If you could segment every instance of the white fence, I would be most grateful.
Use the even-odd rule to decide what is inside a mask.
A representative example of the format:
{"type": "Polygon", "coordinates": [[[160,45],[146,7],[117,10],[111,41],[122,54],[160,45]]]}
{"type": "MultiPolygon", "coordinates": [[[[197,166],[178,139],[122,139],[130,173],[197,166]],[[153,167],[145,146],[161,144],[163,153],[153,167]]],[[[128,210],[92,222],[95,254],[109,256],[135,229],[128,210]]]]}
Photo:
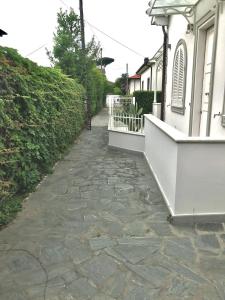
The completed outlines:
{"type": "Polygon", "coordinates": [[[144,120],[143,116],[133,115],[129,115],[120,113],[116,113],[109,116],[109,122],[108,129],[113,130],[121,131],[126,132],[130,132],[143,133],[144,129],[144,120]]]}
{"type": "Polygon", "coordinates": [[[131,104],[135,105],[135,98],[130,96],[126,96],[112,95],[107,95],[106,103],[108,108],[109,108],[109,115],[113,115],[115,113],[121,112],[123,108],[123,107],[127,106],[131,104]]]}
{"type": "Polygon", "coordinates": [[[129,113],[129,108],[131,105],[135,106],[135,98],[130,96],[107,95],[107,105],[109,109],[109,121],[108,128],[109,130],[113,130],[125,132],[130,132],[143,133],[144,123],[144,121],[143,116],[138,115],[133,113],[129,113]]]}

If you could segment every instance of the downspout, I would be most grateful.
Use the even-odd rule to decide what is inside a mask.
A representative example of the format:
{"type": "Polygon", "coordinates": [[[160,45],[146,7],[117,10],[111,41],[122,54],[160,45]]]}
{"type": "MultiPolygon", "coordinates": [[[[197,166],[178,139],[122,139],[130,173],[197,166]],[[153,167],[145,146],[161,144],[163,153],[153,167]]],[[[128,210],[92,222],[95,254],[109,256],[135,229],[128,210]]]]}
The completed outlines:
{"type": "Polygon", "coordinates": [[[198,33],[196,25],[196,8],[194,8],[194,37],[195,35],[194,42],[194,47],[193,64],[192,80],[191,95],[190,111],[189,126],[189,134],[187,135],[192,136],[193,134],[193,122],[194,112],[194,108],[195,102],[194,104],[195,87],[196,73],[197,57],[196,59],[197,51],[197,45],[198,33]]]}
{"type": "Polygon", "coordinates": [[[168,48],[168,33],[166,29],[166,26],[162,26],[163,34],[164,34],[163,49],[163,62],[162,79],[162,89],[161,106],[161,120],[164,121],[165,119],[165,111],[166,93],[167,73],[167,66],[168,48]]]}
{"type": "Polygon", "coordinates": [[[155,77],[154,84],[155,82],[154,87],[154,103],[157,103],[157,67],[158,63],[155,62],[155,69],[154,74],[155,72],[155,77]]]}
{"type": "Polygon", "coordinates": [[[208,114],[207,125],[206,136],[210,136],[211,123],[212,113],[212,106],[214,87],[215,68],[216,60],[217,44],[218,34],[219,16],[219,9],[220,5],[217,1],[216,13],[215,20],[215,28],[214,43],[212,57],[213,57],[212,66],[212,71],[210,85],[210,90],[208,108],[208,114]]]}
{"type": "Polygon", "coordinates": [[[150,88],[149,86],[151,92],[152,90],[152,65],[150,68],[150,88]]]}

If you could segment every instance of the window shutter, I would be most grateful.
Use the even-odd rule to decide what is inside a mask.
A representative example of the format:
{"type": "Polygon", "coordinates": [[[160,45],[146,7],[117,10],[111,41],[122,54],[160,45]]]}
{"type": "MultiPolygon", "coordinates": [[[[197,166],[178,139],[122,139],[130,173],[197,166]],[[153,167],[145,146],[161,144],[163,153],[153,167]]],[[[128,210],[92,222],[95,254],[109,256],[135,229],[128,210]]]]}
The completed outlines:
{"type": "Polygon", "coordinates": [[[173,70],[172,85],[172,99],[171,104],[172,110],[177,112],[184,113],[184,105],[185,91],[186,71],[186,50],[184,46],[183,42],[179,43],[175,53],[174,60],[173,70]]]}

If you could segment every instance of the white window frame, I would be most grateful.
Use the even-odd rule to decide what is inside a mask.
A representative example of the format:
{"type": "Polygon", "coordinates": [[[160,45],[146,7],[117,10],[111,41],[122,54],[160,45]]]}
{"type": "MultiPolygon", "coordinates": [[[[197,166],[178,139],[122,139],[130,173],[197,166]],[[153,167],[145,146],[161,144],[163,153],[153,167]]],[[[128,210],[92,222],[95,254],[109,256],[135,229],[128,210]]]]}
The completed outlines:
{"type": "Polygon", "coordinates": [[[172,75],[172,85],[171,106],[171,110],[176,113],[178,113],[184,115],[185,111],[185,107],[186,89],[187,66],[187,48],[186,43],[183,39],[179,41],[175,50],[174,57],[172,75]],[[182,73],[180,70],[180,65],[181,63],[180,58],[181,48],[183,48],[183,60],[182,65],[183,63],[182,73]],[[182,91],[180,91],[178,86],[180,85],[180,77],[181,75],[183,79],[182,87],[182,91]],[[175,73],[175,67],[177,67],[179,71],[175,73]],[[177,56],[179,56],[177,61],[176,62],[177,56]],[[178,90],[175,90],[175,86],[176,88],[178,90]],[[181,95],[180,97],[180,93],[182,93],[181,95]]]}

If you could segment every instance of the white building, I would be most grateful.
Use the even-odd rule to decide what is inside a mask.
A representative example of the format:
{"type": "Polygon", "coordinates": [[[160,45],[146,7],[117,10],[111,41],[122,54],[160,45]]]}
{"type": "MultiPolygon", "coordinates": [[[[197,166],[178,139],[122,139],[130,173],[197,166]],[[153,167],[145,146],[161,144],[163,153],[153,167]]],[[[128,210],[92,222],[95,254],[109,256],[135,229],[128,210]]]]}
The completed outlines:
{"type": "Polygon", "coordinates": [[[195,222],[200,220],[205,222],[216,221],[225,221],[225,0],[151,0],[147,14],[152,17],[152,24],[162,26],[166,37],[168,33],[168,44],[167,51],[163,53],[168,55],[168,59],[164,61],[163,69],[166,75],[163,79],[165,90],[165,101],[164,105],[165,117],[164,122],[152,115],[145,115],[145,122],[144,135],[130,134],[128,139],[125,135],[121,137],[114,132],[109,138],[109,144],[143,153],[153,173],[170,212],[172,220],[190,221],[195,222]]]}
{"type": "Polygon", "coordinates": [[[152,6],[149,13],[153,18],[152,23],[158,24],[164,20],[168,25],[168,37],[171,47],[168,51],[167,82],[166,92],[165,115],[165,122],[176,128],[187,135],[194,136],[202,136],[225,137],[224,98],[225,74],[225,57],[224,53],[225,49],[225,20],[224,1],[210,0],[182,0],[173,5],[174,1],[168,0],[158,0],[152,1],[152,6]]]}
{"type": "Polygon", "coordinates": [[[129,94],[131,95],[136,91],[142,90],[141,89],[141,76],[137,74],[134,75],[129,77],[129,94]]]}
{"type": "Polygon", "coordinates": [[[130,77],[129,78],[129,91],[131,95],[135,91],[140,91],[138,90],[149,91],[155,91],[155,98],[156,96],[156,92],[162,90],[162,46],[151,59],[145,58],[143,63],[136,72],[136,74],[130,77]]]}

